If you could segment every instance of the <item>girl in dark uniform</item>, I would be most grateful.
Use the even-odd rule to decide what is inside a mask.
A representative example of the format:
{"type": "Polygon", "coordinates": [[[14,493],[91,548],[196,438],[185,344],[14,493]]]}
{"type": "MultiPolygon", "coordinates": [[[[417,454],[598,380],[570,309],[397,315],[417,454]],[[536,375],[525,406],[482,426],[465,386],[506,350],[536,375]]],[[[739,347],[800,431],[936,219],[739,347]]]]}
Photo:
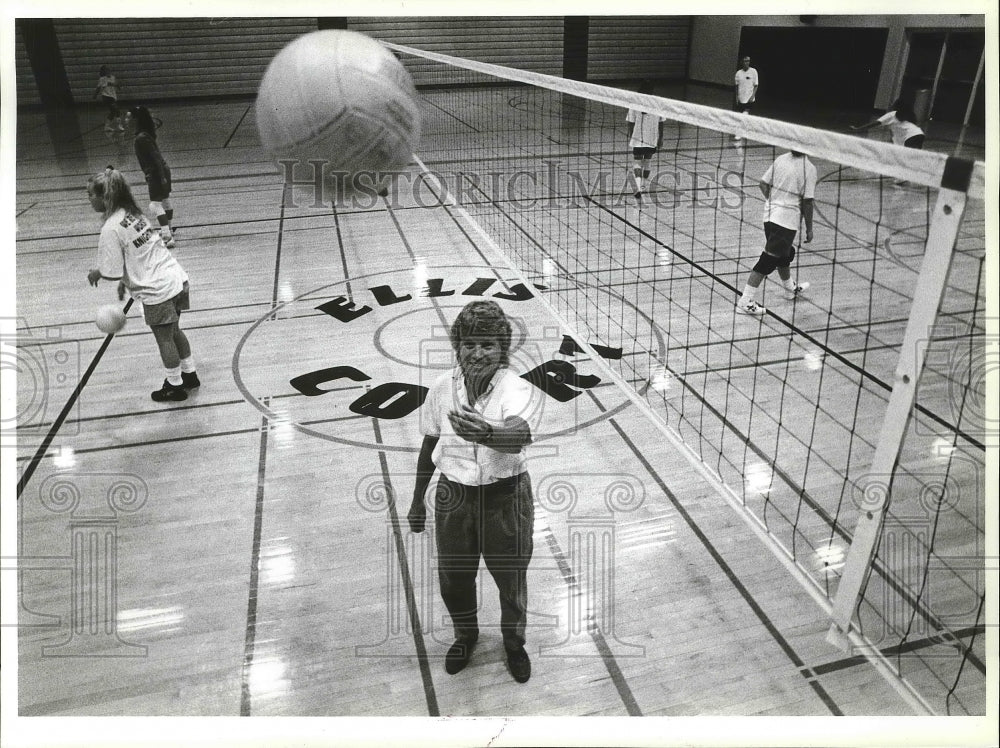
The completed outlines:
{"type": "Polygon", "coordinates": [[[150,200],[150,212],[156,217],[163,239],[168,249],[175,246],[171,228],[173,211],[169,198],[171,191],[171,172],[161,153],[156,141],[156,126],[148,109],[143,106],[135,106],[128,110],[126,121],[134,133],[134,150],[148,187],[150,200]]]}

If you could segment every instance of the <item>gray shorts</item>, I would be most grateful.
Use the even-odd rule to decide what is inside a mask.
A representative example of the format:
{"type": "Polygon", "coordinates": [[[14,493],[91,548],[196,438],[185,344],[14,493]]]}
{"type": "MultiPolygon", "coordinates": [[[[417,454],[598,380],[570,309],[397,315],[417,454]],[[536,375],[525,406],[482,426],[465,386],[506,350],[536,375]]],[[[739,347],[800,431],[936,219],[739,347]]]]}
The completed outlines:
{"type": "Polygon", "coordinates": [[[179,320],[181,312],[190,309],[189,288],[189,283],[185,281],[181,292],[172,298],[162,303],[150,305],[143,304],[144,320],[150,327],[175,323],[179,320]]]}

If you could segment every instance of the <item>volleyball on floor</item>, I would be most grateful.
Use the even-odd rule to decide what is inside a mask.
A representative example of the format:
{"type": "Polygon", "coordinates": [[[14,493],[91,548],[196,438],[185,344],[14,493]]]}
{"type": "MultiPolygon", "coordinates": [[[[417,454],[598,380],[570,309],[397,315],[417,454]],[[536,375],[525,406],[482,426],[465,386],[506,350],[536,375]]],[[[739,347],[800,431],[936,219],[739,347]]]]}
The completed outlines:
{"type": "Polygon", "coordinates": [[[97,327],[103,332],[107,334],[113,334],[118,332],[123,329],[126,323],[126,316],[120,308],[112,304],[108,304],[99,308],[95,320],[97,327]]]}
{"type": "Polygon", "coordinates": [[[261,143],[266,152],[277,160],[324,160],[328,172],[384,171],[401,168],[409,164],[420,137],[420,117],[415,89],[409,73],[393,53],[373,39],[360,33],[342,30],[320,30],[301,36],[287,45],[272,59],[259,86],[256,104],[256,120],[261,143]]]}

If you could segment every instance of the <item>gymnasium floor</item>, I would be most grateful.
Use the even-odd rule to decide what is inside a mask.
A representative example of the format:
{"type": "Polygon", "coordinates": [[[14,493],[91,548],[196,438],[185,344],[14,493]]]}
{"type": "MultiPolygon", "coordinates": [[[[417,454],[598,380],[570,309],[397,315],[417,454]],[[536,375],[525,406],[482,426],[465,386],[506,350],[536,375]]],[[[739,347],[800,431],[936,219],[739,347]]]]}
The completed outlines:
{"type": "MultiPolygon", "coordinates": [[[[17,116],[17,329],[20,339],[38,340],[45,386],[19,378],[19,412],[32,416],[19,435],[17,473],[33,470],[18,503],[21,599],[18,635],[18,710],[21,716],[526,716],[913,715],[919,706],[866,660],[843,654],[826,643],[827,617],[748,527],[613,386],[601,385],[563,410],[550,412],[531,467],[538,499],[534,557],[529,574],[531,681],[519,686],[504,668],[495,587],[485,571],[480,575],[483,635],[469,668],[452,677],[442,667],[452,630],[437,593],[431,531],[413,536],[405,526],[420,432],[417,414],[373,419],[349,407],[386,383],[423,384],[447,363],[446,326],[466,300],[515,288],[517,280],[473,229],[444,209],[378,200],[363,206],[314,207],[301,187],[293,200],[257,144],[252,103],[230,102],[156,105],[161,147],[174,173],[176,256],[191,277],[193,309],[183,317],[203,385],[188,401],[163,407],[148,399],[163,377],[153,338],[134,309],[125,330],[108,343],[91,322],[97,306],[114,301],[114,284],[86,285],[100,223],[85,199],[86,176],[111,163],[127,171],[142,204],[146,192],[129,146],[108,141],[98,113],[84,110],[56,121],[34,112],[17,116]],[[73,622],[72,563],[88,552],[105,573],[96,583],[117,625],[97,626],[89,608],[73,622]],[[323,392],[307,398],[290,381],[322,369],[350,366],[363,374],[318,385],[323,392]],[[33,457],[82,372],[94,365],[79,398],[39,462],[33,457]],[[373,310],[347,324],[317,307],[342,295],[373,310]]],[[[529,298],[504,302],[523,330],[525,364],[553,356],[562,336],[540,303],[529,298]]],[[[425,151],[435,151],[434,127],[425,132],[425,151]]],[[[440,170],[458,167],[439,158],[428,164],[440,170]]]]}

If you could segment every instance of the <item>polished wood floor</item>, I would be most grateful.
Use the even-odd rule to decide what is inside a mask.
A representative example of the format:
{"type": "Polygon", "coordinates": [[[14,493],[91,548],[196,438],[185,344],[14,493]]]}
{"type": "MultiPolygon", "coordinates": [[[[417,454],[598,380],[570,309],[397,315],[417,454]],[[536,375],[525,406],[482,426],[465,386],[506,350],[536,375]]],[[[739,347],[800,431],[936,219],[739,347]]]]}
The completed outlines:
{"type": "MultiPolygon", "coordinates": [[[[21,716],[748,716],[914,716],[920,705],[865,659],[847,656],[825,641],[829,621],[813,598],[701,474],[607,381],[566,403],[548,399],[531,467],[538,501],[534,557],[529,574],[531,681],[519,686],[504,669],[495,586],[484,569],[480,579],[483,635],[468,670],[450,677],[442,667],[452,630],[437,592],[432,531],[414,536],[406,527],[420,423],[409,397],[450,363],[445,328],[464,302],[496,294],[519,327],[513,365],[528,370],[558,356],[563,331],[460,213],[402,198],[315,206],[308,185],[288,189],[258,146],[250,102],[161,105],[160,144],[173,170],[177,257],[191,278],[193,308],[183,318],[203,385],[186,402],[159,406],[148,397],[164,378],[154,343],[136,308],[123,331],[108,341],[91,322],[97,306],[114,301],[114,284],[86,285],[100,224],[85,198],[86,177],[111,162],[126,171],[142,201],[146,192],[128,145],[107,141],[99,114],[82,110],[74,120],[19,114],[17,150],[17,333],[21,340],[18,388],[18,499],[19,611],[16,709],[21,716]],[[343,297],[353,302],[356,319],[339,320],[343,297]]],[[[459,168],[431,126],[421,155],[432,169],[459,168]]],[[[836,387],[836,376],[825,384],[805,382],[780,416],[793,422],[795,403],[817,397],[808,387],[836,387]]],[[[704,289],[676,281],[675,305],[701,304],[704,289]]],[[[755,236],[730,280],[736,286],[760,240],[755,236]]],[[[637,724],[668,743],[668,722],[637,724]]],[[[806,325],[825,299],[803,306],[795,324],[806,325]]],[[[714,325],[725,310],[718,305],[693,323],[714,325]]],[[[579,356],[571,358],[581,374],[598,371],[579,356]]],[[[718,365],[712,346],[692,354],[718,365]]],[[[443,103],[427,103],[430,123],[443,103]]]]}

